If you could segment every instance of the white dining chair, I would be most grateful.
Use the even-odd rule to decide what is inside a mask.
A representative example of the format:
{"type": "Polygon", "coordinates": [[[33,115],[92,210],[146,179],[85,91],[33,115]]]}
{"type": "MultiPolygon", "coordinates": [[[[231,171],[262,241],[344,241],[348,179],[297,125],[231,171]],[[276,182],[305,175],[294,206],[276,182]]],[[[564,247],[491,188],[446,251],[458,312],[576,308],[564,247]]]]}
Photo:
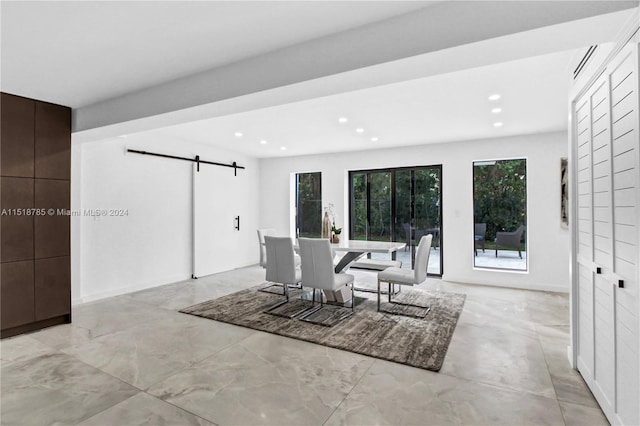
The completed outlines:
{"type": "Polygon", "coordinates": [[[265,244],[265,236],[271,236],[275,235],[275,229],[269,228],[262,229],[258,229],[257,232],[259,241],[260,255],[260,266],[266,269],[267,256],[265,244]]]}
{"type": "Polygon", "coordinates": [[[320,306],[308,312],[299,318],[302,320],[323,325],[333,325],[314,321],[309,317],[324,308],[322,291],[334,291],[351,284],[351,309],[339,317],[336,321],[340,321],[350,316],[354,313],[355,304],[353,282],[354,284],[354,276],[346,273],[335,273],[332,250],[328,239],[298,238],[302,266],[302,287],[309,287],[313,289],[312,301],[315,303],[315,293],[320,290],[320,306]]]}
{"type": "MultiPolygon", "coordinates": [[[[429,306],[425,306],[394,301],[392,299],[392,295],[391,286],[396,284],[413,286],[421,283],[425,281],[427,277],[427,273],[428,261],[433,237],[432,233],[421,237],[416,254],[414,269],[413,270],[394,267],[390,267],[378,273],[377,298],[377,310],[380,311],[381,301],[381,282],[387,282],[389,287],[388,296],[389,303],[420,308],[426,309],[425,315],[430,310],[429,306]]],[[[425,316],[405,314],[409,316],[415,316],[422,318],[425,316]]],[[[399,312],[388,312],[391,313],[397,313],[402,315],[406,315],[399,312]]]]}
{"type": "Polygon", "coordinates": [[[302,307],[298,310],[284,314],[273,311],[277,308],[289,302],[290,298],[289,291],[290,286],[298,286],[302,280],[301,270],[296,267],[294,255],[293,242],[291,238],[287,237],[275,237],[266,235],[264,238],[267,258],[266,261],[266,280],[270,282],[282,285],[285,300],[277,303],[265,311],[267,313],[292,318],[301,313],[307,310],[310,306],[302,307]]]}

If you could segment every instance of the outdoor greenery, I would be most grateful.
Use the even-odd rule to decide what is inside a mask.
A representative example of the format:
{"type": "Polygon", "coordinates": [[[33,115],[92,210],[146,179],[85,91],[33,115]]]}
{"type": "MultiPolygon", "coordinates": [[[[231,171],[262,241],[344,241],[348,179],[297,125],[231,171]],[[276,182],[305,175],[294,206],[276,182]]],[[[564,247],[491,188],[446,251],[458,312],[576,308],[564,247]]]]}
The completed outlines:
{"type": "Polygon", "coordinates": [[[486,238],[487,243],[494,242],[497,231],[514,231],[522,224],[526,225],[527,221],[526,212],[526,159],[520,159],[474,163],[474,217],[475,223],[487,223],[486,238]]]}
{"type": "Polygon", "coordinates": [[[367,183],[370,187],[369,217],[370,240],[389,241],[393,239],[392,228],[395,227],[395,241],[409,241],[408,233],[414,232],[412,237],[416,238],[416,232],[424,232],[428,229],[438,228],[440,224],[440,170],[433,168],[418,168],[411,170],[405,169],[364,173],[352,173],[352,189],[353,193],[352,214],[353,238],[358,239],[367,239],[367,183]],[[392,217],[392,183],[395,178],[395,218],[392,217]],[[414,203],[412,207],[412,178],[414,182],[414,203]]]}
{"type": "Polygon", "coordinates": [[[300,237],[320,237],[322,228],[322,218],[323,212],[321,194],[321,172],[313,173],[300,173],[296,175],[296,196],[297,194],[296,204],[297,210],[296,221],[298,232],[300,237]]]}

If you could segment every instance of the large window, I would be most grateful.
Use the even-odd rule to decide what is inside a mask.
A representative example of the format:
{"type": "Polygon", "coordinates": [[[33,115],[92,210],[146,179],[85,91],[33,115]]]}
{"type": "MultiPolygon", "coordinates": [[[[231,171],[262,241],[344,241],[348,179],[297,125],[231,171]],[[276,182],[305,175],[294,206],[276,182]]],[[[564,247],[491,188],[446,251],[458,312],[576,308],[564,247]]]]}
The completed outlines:
{"type": "MultiPolygon", "coordinates": [[[[441,228],[442,195],[441,186],[441,166],[418,167],[350,172],[350,239],[385,241],[400,241],[408,243],[406,249],[393,254],[396,259],[401,260],[404,268],[413,268],[416,246],[422,236],[428,234],[434,234],[427,273],[434,275],[442,275],[441,228]]],[[[389,255],[371,254],[373,258],[383,258],[389,255]]]]}
{"type": "Polygon", "coordinates": [[[322,219],[321,178],[321,172],[315,172],[313,173],[302,173],[296,174],[296,235],[299,237],[321,237],[322,219]]]}
{"type": "Polygon", "coordinates": [[[516,270],[527,270],[527,200],[526,159],[510,159],[506,160],[479,161],[473,163],[474,219],[474,251],[475,267],[486,268],[516,270]]]}

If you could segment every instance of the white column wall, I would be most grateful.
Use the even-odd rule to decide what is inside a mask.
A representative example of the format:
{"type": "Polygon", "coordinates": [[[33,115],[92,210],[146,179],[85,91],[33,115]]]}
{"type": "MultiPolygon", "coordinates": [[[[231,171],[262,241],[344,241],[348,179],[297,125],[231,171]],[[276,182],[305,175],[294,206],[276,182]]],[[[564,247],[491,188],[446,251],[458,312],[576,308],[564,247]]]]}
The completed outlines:
{"type": "Polygon", "coordinates": [[[259,226],[275,228],[284,235],[290,234],[290,204],[292,200],[290,177],[292,173],[318,171],[322,172],[322,194],[323,206],[334,203],[336,214],[336,226],[348,229],[348,185],[344,184],[350,170],[443,164],[443,218],[444,280],[542,290],[569,292],[570,287],[569,274],[569,231],[561,227],[560,210],[560,159],[567,156],[567,133],[559,132],[522,136],[366,151],[260,160],[260,213],[259,226]],[[504,158],[527,158],[527,163],[529,268],[528,272],[506,272],[474,268],[473,239],[473,210],[472,161],[504,158]]]}
{"type": "MultiPolygon", "coordinates": [[[[224,191],[220,201],[221,208],[236,196],[250,201],[241,203],[246,211],[238,212],[242,217],[242,227],[257,229],[259,162],[255,159],[222,150],[175,140],[159,140],[153,135],[133,136],[129,138],[82,144],[75,147],[82,155],[74,155],[74,162],[81,161],[81,166],[72,168],[81,172],[80,189],[73,192],[72,207],[81,211],[81,216],[72,218],[77,221],[73,238],[80,246],[73,254],[72,263],[76,272],[72,285],[72,299],[75,304],[191,278],[192,269],[192,163],[125,152],[129,148],[189,157],[200,155],[202,159],[224,163],[236,162],[247,168],[237,172],[247,174],[245,188],[238,192],[224,191]],[[83,213],[90,209],[128,209],[128,216],[88,216],[83,213]]],[[[257,263],[259,255],[256,236],[254,231],[241,233],[237,252],[227,266],[228,270],[257,263]]],[[[229,169],[229,179],[233,179],[233,169],[229,169]]],[[[215,242],[224,246],[225,241],[215,242]]]]}

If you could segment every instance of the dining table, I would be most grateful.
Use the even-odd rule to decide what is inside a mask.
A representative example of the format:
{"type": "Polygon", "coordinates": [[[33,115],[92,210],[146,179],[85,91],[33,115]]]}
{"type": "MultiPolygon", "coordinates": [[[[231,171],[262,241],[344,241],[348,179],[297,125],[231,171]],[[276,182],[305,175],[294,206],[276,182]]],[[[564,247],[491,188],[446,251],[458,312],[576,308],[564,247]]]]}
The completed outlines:
{"type": "Polygon", "coordinates": [[[345,271],[350,265],[369,253],[376,253],[391,254],[396,251],[405,247],[407,243],[401,242],[369,241],[364,240],[343,240],[338,243],[333,243],[329,245],[334,253],[344,253],[338,262],[335,266],[335,272],[338,273],[345,271]]]}
{"type": "MultiPolygon", "coordinates": [[[[340,242],[329,244],[334,255],[344,253],[335,265],[334,269],[336,273],[344,272],[351,265],[359,259],[369,253],[374,253],[391,254],[398,250],[403,249],[407,244],[403,242],[371,241],[367,240],[341,240],[340,242]]],[[[325,292],[329,301],[334,300],[340,302],[345,301],[346,294],[332,294],[325,292]]],[[[294,250],[299,252],[299,247],[297,239],[294,244],[294,250]]],[[[355,288],[356,291],[369,291],[365,289],[355,288]]]]}

